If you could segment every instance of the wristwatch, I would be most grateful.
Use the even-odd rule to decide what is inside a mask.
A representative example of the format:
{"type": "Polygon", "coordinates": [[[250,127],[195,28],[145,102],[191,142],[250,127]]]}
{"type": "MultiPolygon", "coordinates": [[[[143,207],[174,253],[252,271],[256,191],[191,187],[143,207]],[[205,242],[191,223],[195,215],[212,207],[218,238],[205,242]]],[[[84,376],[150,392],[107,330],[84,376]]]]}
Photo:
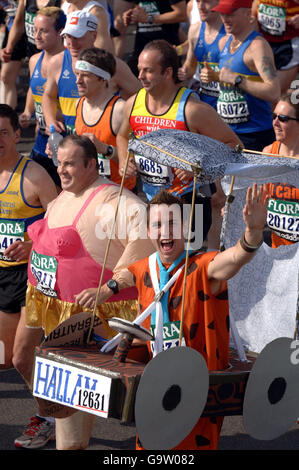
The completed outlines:
{"type": "Polygon", "coordinates": [[[106,283],[109,288],[110,289],[112,290],[114,294],[118,294],[119,290],[117,281],[113,280],[115,279],[111,279],[106,282],[108,283],[106,283]]]}
{"type": "Polygon", "coordinates": [[[237,87],[239,86],[243,79],[243,77],[239,75],[238,74],[235,78],[234,82],[234,86],[237,87]]]}
{"type": "Polygon", "coordinates": [[[114,150],[113,146],[109,145],[108,145],[106,153],[103,154],[104,157],[108,157],[108,158],[112,156],[114,151],[114,150]]]}

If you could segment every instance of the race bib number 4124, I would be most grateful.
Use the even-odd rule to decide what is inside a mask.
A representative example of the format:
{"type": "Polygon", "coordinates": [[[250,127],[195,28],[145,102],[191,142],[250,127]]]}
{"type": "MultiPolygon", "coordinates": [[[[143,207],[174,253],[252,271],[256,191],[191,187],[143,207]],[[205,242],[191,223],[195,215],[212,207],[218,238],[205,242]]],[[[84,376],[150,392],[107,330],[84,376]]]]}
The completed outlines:
{"type": "Polygon", "coordinates": [[[10,246],[17,241],[24,241],[24,234],[25,226],[24,222],[18,222],[11,220],[2,220],[0,223],[0,259],[6,259],[3,253],[10,246]]]}

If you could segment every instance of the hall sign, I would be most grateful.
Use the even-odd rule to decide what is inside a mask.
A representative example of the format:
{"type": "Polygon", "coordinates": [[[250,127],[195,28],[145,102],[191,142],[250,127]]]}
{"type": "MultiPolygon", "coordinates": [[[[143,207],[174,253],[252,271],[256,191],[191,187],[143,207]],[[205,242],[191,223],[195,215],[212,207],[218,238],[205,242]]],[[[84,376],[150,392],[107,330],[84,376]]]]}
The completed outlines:
{"type": "Polygon", "coordinates": [[[104,418],[108,418],[109,404],[112,379],[103,375],[86,370],[80,369],[74,366],[53,361],[43,357],[36,357],[33,384],[33,395],[39,398],[54,402],[83,411],[94,414],[104,418]]]}

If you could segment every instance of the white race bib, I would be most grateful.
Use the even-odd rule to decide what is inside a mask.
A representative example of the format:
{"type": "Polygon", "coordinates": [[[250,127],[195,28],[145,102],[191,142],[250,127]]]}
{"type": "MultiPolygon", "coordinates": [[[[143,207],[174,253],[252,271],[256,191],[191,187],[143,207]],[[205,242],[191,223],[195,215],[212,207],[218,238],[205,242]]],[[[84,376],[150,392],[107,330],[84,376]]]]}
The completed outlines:
{"type": "Polygon", "coordinates": [[[262,3],[259,5],[258,16],[258,20],[261,26],[262,30],[269,34],[278,36],[283,35],[286,29],[286,12],[285,8],[280,7],[271,5],[266,5],[262,3]]]}
{"type": "Polygon", "coordinates": [[[35,16],[34,14],[27,11],[25,11],[25,29],[28,40],[30,43],[35,44],[34,35],[35,31],[34,24],[34,20],[35,16]]]}
{"type": "Polygon", "coordinates": [[[24,241],[24,234],[25,226],[24,222],[18,222],[11,220],[1,220],[0,225],[0,259],[6,261],[14,261],[4,255],[4,251],[16,241],[24,241]]]}
{"type": "MultiPolygon", "coordinates": [[[[219,94],[220,89],[219,82],[217,81],[214,81],[206,83],[201,82],[201,91],[205,94],[209,96],[212,96],[217,97],[219,94]]],[[[218,72],[219,68],[218,64],[215,64],[209,63],[209,67],[218,72]]],[[[204,66],[203,62],[200,65],[202,70],[204,66]]]]}
{"type": "Polygon", "coordinates": [[[270,199],[268,202],[267,220],[267,224],[270,229],[283,238],[294,242],[299,240],[299,202],[293,201],[289,201],[274,199],[270,199]]]}
{"type": "Polygon", "coordinates": [[[41,132],[45,132],[46,130],[46,126],[43,114],[42,109],[41,103],[34,102],[35,114],[36,120],[38,123],[39,128],[41,132]]]}
{"type": "Polygon", "coordinates": [[[150,184],[158,186],[171,183],[173,179],[173,175],[171,170],[172,169],[166,166],[158,164],[158,163],[143,157],[144,156],[135,155],[135,160],[137,167],[137,169],[140,174],[142,181],[146,182],[150,184]]]}
{"type": "Polygon", "coordinates": [[[36,289],[48,296],[53,297],[58,297],[57,293],[55,290],[56,279],[57,265],[57,259],[53,256],[49,256],[40,254],[32,250],[30,264],[30,268],[33,275],[36,279],[37,283],[36,289]]]}
{"type": "Polygon", "coordinates": [[[99,170],[99,174],[108,178],[110,178],[111,173],[110,168],[110,162],[108,159],[100,158],[98,155],[99,170]]]}
{"type": "Polygon", "coordinates": [[[232,89],[222,89],[221,87],[219,94],[217,102],[217,111],[224,121],[229,124],[236,124],[249,121],[249,117],[250,115],[247,103],[243,93],[240,91],[232,89]]]}
{"type": "MultiPolygon", "coordinates": [[[[178,347],[179,345],[180,323],[180,321],[174,321],[172,322],[164,323],[163,328],[163,350],[165,350],[171,348],[178,347]]],[[[156,328],[152,326],[151,327],[151,332],[154,338],[155,338],[155,332],[156,328]]],[[[151,349],[154,354],[154,346],[155,342],[151,340],[151,349]]],[[[182,337],[181,346],[186,346],[185,340],[183,336],[182,337]]]]}

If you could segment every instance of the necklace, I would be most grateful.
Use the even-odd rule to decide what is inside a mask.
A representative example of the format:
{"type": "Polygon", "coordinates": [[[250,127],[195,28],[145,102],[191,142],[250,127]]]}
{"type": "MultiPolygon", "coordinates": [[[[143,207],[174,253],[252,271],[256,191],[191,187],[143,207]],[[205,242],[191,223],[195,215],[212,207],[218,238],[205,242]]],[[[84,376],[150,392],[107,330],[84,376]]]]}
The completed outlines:
{"type": "Polygon", "coordinates": [[[233,41],[235,40],[232,40],[230,46],[231,52],[233,53],[241,46],[242,42],[242,41],[237,40],[237,41],[234,45],[233,41]]]}

